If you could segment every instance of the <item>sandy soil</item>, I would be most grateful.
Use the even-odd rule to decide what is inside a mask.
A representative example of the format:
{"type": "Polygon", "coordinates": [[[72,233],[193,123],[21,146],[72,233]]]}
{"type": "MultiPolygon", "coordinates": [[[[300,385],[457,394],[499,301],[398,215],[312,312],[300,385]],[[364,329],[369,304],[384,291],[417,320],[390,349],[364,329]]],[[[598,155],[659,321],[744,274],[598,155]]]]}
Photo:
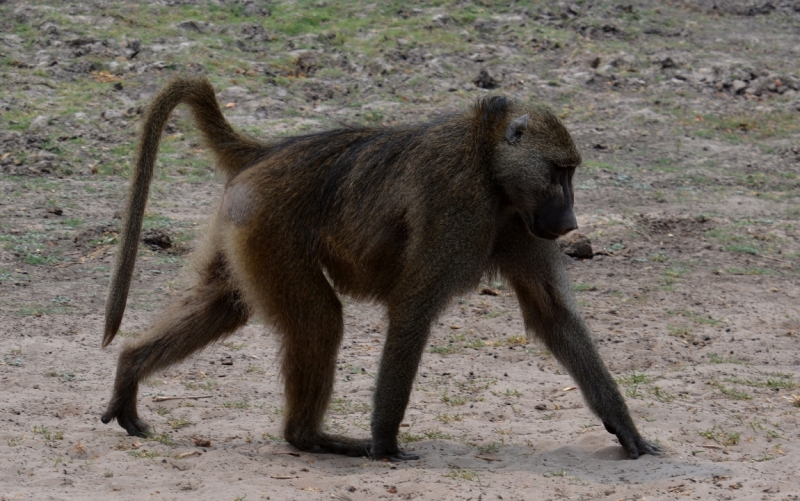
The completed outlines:
{"type": "MultiPolygon", "coordinates": [[[[697,499],[800,500],[800,245],[800,140],[799,3],[683,1],[651,11],[648,2],[555,2],[486,11],[470,22],[438,16],[449,9],[429,7],[398,13],[463,38],[458,49],[397,42],[401,55],[364,56],[312,42],[300,35],[275,41],[266,34],[209,16],[209,22],[135,44],[112,30],[132,5],[113,1],[54,9],[43,3],[0,2],[1,107],[6,115],[0,123],[0,449],[0,500],[168,499],[247,500],[498,499],[697,499]],[[339,121],[408,121],[461,107],[482,92],[478,70],[487,68],[503,93],[548,102],[563,116],[587,159],[576,180],[580,231],[593,242],[594,259],[565,258],[582,311],[643,435],[665,447],[665,455],[631,461],[584,404],[570,377],[540,345],[527,341],[515,296],[504,284],[489,282],[454,302],[434,327],[401,432],[405,448],[421,453],[421,460],[396,464],[297,452],[280,439],[283,402],[275,335],[256,323],[142,385],[139,411],[157,430],[152,440],[135,439],[98,419],[109,397],[117,353],[124,340],[145,330],[162,304],[181,292],[188,255],[220,190],[188,120],[179,117],[168,129],[166,166],[207,162],[194,171],[156,178],[147,223],[170,237],[171,246],[142,248],[121,338],[101,351],[102,314],[130,154],[138,122],[137,108],[172,74],[171,61],[187,61],[181,42],[233,33],[234,40],[220,44],[240,67],[253,67],[258,77],[232,70],[216,80],[233,123],[264,136],[322,129],[339,121]],[[255,43],[306,47],[320,68],[336,64],[338,69],[316,77],[305,51],[294,55],[294,76],[283,81],[274,55],[249,51],[255,43]],[[63,90],[81,84],[106,86],[82,103],[63,90]]],[[[381,307],[346,301],[346,330],[327,427],[337,432],[367,437],[371,397],[386,321],[381,307]]],[[[136,26],[140,36],[156,25],[136,26]]]]}

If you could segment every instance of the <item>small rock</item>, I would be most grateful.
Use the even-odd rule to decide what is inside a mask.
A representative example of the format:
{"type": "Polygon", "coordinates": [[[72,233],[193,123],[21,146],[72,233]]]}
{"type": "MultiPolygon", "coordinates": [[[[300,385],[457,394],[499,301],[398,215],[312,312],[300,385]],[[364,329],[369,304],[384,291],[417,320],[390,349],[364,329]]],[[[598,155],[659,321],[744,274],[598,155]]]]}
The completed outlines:
{"type": "Polygon", "coordinates": [[[46,22],[38,27],[40,29],[42,33],[49,35],[58,35],[59,31],[57,26],[55,24],[48,22],[46,22]]]}
{"type": "Polygon", "coordinates": [[[223,89],[217,94],[217,98],[221,101],[236,101],[241,100],[246,98],[250,95],[250,91],[246,88],[235,85],[234,86],[223,89]]]}
{"type": "Polygon", "coordinates": [[[745,92],[756,96],[760,96],[766,92],[768,92],[768,88],[770,83],[769,79],[764,77],[760,77],[751,81],[748,86],[745,92]]]}
{"type": "Polygon", "coordinates": [[[590,240],[585,236],[577,232],[573,232],[559,240],[559,245],[562,251],[569,256],[580,259],[591,259],[594,255],[590,240]]]}
{"type": "Polygon", "coordinates": [[[537,404],[535,407],[536,410],[546,410],[547,407],[545,403],[544,405],[543,403],[541,404],[537,404]]]}
{"type": "Polygon", "coordinates": [[[435,25],[442,26],[446,25],[453,21],[453,19],[450,15],[446,14],[436,14],[432,19],[432,21],[435,25]]]}
{"type": "Polygon", "coordinates": [[[255,110],[254,114],[255,118],[260,119],[266,119],[268,116],[268,108],[265,106],[260,106],[255,110]]]}
{"type": "Polygon", "coordinates": [[[49,116],[39,115],[32,120],[29,126],[29,130],[34,131],[40,130],[46,127],[50,122],[49,116]]]}
{"type": "Polygon", "coordinates": [[[748,85],[746,82],[737,79],[732,82],[731,87],[732,90],[734,94],[740,94],[744,92],[748,85]]]}
{"type": "Polygon", "coordinates": [[[130,60],[136,57],[140,51],[142,42],[139,38],[129,39],[125,38],[122,43],[122,47],[126,58],[130,60]]]}
{"type": "MultiPolygon", "coordinates": [[[[197,33],[202,33],[204,28],[200,23],[194,20],[188,20],[178,23],[176,27],[183,29],[190,31],[193,31],[197,33]]],[[[206,23],[201,23],[204,24],[206,23]]]]}
{"type": "Polygon", "coordinates": [[[677,65],[676,63],[672,58],[667,56],[668,57],[665,57],[659,61],[660,64],[662,69],[674,68],[678,66],[677,65]]]}
{"type": "Polygon", "coordinates": [[[486,19],[478,18],[472,23],[474,28],[480,31],[488,31],[492,29],[495,24],[491,21],[486,19]]]}
{"type": "Polygon", "coordinates": [[[231,356],[232,355],[225,355],[221,360],[221,364],[224,365],[232,366],[233,364],[233,360],[231,356]]]}
{"type": "Polygon", "coordinates": [[[119,110],[115,109],[111,109],[104,111],[101,115],[104,119],[109,120],[111,120],[121,118],[124,116],[123,112],[119,110]]]}

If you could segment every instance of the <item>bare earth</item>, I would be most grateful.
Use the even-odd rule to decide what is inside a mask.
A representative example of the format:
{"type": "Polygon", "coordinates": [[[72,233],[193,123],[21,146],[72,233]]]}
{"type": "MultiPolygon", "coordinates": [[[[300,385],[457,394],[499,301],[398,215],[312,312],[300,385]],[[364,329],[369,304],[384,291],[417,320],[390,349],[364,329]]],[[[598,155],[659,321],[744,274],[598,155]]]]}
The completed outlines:
{"type": "MultiPolygon", "coordinates": [[[[300,16],[292,5],[251,2],[128,2],[112,0],[52,8],[49,2],[0,2],[0,493],[0,500],[174,499],[241,500],[503,499],[686,499],[796,500],[800,498],[800,135],[800,2],[749,2],[673,1],[654,11],[650,2],[538,2],[494,9],[480,3],[380,10],[370,3],[352,14],[410,23],[404,32],[359,30],[342,44],[331,43],[336,21],[321,21],[313,35],[277,30],[279,16],[300,16]],[[572,380],[544,348],[527,339],[514,293],[490,278],[472,294],[456,299],[434,326],[400,436],[405,448],[419,452],[423,459],[398,464],[297,452],[281,440],[282,391],[275,335],[256,323],[142,385],[139,412],[157,430],[152,440],[136,439],[99,420],[111,391],[117,352],[125,341],[145,330],[163,304],[180,293],[205,220],[222,191],[185,111],[169,126],[146,223],[154,244],[142,248],[120,340],[101,351],[102,312],[140,111],[157,87],[179,71],[209,74],[234,125],[264,137],[321,130],[340,122],[383,124],[412,121],[465,107],[488,85],[476,77],[483,68],[496,80],[496,92],[547,103],[565,119],[587,163],[576,176],[579,231],[593,242],[594,259],[565,259],[585,317],[643,435],[661,444],[667,453],[631,461],[586,407],[572,380]],[[222,15],[235,7],[240,18],[222,15]]],[[[367,437],[376,368],[387,321],[381,307],[345,300],[346,330],[327,427],[336,432],[367,437]]],[[[307,14],[326,5],[299,2],[307,14]]]]}

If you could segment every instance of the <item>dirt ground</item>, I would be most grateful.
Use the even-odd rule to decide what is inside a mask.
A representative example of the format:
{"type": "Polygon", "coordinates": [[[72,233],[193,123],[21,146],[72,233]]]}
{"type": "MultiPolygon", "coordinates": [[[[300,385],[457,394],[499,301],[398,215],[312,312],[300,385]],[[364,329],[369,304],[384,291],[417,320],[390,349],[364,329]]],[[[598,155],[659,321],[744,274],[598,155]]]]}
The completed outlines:
{"type": "MultiPolygon", "coordinates": [[[[0,475],[0,501],[113,499],[304,500],[440,499],[444,500],[667,499],[800,500],[800,124],[800,1],[715,1],[435,2],[338,5],[324,2],[98,0],[65,3],[0,1],[0,475]],[[275,336],[258,323],[144,383],[140,393],[140,413],[157,431],[150,440],[130,438],[116,424],[104,425],[98,420],[109,398],[118,349],[149,326],[157,311],[185,286],[187,263],[222,187],[185,111],[168,125],[145,223],[147,229],[120,338],[101,351],[104,302],[141,110],[158,87],[177,73],[208,74],[232,124],[260,138],[311,132],[346,123],[381,125],[418,121],[464,107],[489,91],[551,106],[571,129],[586,161],[576,176],[579,232],[591,240],[593,259],[565,258],[580,307],[643,435],[664,446],[664,456],[627,460],[620,446],[587,409],[572,380],[545,349],[527,339],[513,291],[488,279],[473,293],[456,299],[434,326],[401,431],[403,447],[419,452],[423,459],[398,464],[296,452],[281,439],[282,392],[275,336]]],[[[386,323],[382,308],[345,299],[346,332],[326,426],[337,433],[368,436],[371,396],[386,323]]]]}

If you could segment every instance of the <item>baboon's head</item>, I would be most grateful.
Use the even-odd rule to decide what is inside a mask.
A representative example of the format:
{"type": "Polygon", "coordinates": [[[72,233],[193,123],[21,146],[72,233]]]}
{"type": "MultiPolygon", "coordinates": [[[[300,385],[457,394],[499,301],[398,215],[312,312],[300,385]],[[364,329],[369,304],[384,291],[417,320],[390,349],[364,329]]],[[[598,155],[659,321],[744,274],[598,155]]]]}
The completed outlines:
{"type": "Polygon", "coordinates": [[[573,208],[574,201],[572,179],[575,169],[581,162],[581,158],[569,133],[559,119],[546,109],[532,108],[517,113],[513,116],[495,150],[493,165],[496,179],[514,209],[520,213],[528,228],[535,236],[547,239],[555,239],[577,228],[577,223],[573,208]]]}

